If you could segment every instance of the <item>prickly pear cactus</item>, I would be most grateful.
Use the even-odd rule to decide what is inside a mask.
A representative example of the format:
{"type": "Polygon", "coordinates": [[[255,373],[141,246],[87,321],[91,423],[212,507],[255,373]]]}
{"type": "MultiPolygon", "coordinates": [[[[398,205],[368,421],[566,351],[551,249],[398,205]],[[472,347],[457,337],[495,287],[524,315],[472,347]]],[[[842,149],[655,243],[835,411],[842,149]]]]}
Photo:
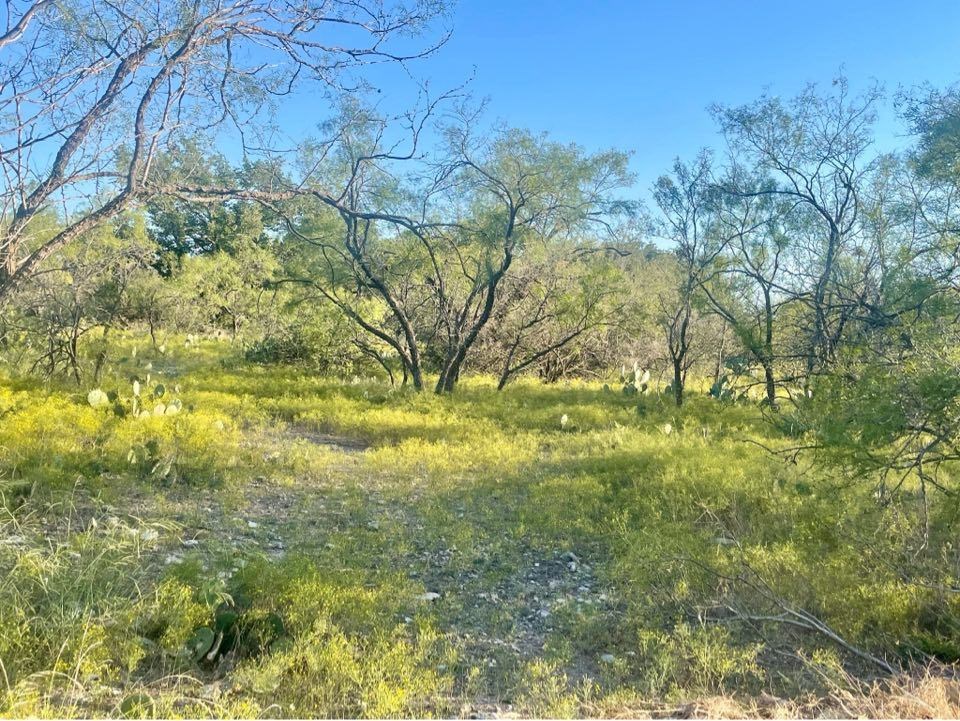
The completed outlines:
{"type": "Polygon", "coordinates": [[[187,649],[194,660],[200,662],[210,652],[214,645],[216,638],[214,631],[207,627],[202,627],[197,629],[187,643],[187,649]]]}
{"type": "Polygon", "coordinates": [[[728,387],[729,380],[729,376],[725,374],[719,378],[713,383],[709,392],[710,396],[718,400],[728,401],[733,399],[733,391],[728,387]]]}
{"type": "Polygon", "coordinates": [[[104,407],[110,403],[109,397],[105,392],[98,388],[90,391],[87,396],[87,400],[90,406],[96,408],[104,407]]]}
{"type": "Polygon", "coordinates": [[[631,397],[640,394],[647,394],[651,375],[649,369],[642,368],[636,360],[633,364],[632,373],[627,373],[624,366],[621,370],[621,378],[624,382],[623,391],[624,395],[631,397]]]}

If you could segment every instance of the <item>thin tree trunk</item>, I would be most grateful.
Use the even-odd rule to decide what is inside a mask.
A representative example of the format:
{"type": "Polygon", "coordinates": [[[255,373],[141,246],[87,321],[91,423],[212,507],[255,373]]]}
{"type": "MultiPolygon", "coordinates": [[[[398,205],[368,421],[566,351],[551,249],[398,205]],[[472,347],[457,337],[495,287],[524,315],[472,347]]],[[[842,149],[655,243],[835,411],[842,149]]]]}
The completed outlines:
{"type": "Polygon", "coordinates": [[[673,386],[675,402],[678,407],[682,406],[684,389],[684,382],[683,363],[682,358],[674,358],[673,363],[674,375],[673,386]]]}
{"type": "Polygon", "coordinates": [[[772,409],[776,409],[776,392],[775,379],[773,371],[773,338],[774,316],[771,295],[771,290],[769,286],[764,286],[765,310],[765,328],[763,365],[765,377],[765,386],[767,399],[772,409]]]}
{"type": "Polygon", "coordinates": [[[512,375],[511,364],[516,351],[522,338],[518,335],[512,345],[507,355],[497,386],[497,390],[500,391],[504,388],[510,377],[512,375]]]}
{"type": "Polygon", "coordinates": [[[97,355],[94,368],[93,377],[95,385],[100,383],[102,371],[107,358],[107,339],[110,328],[109,324],[104,326],[101,341],[103,345],[97,355]]]}
{"type": "Polygon", "coordinates": [[[775,378],[772,364],[768,361],[763,364],[765,379],[766,398],[772,408],[776,408],[776,391],[775,378]]]}
{"type": "Polygon", "coordinates": [[[719,343],[715,376],[714,381],[715,385],[719,383],[723,367],[725,344],[725,339],[727,323],[724,319],[721,332],[721,338],[719,343]]]}
{"type": "Polygon", "coordinates": [[[424,388],[422,373],[419,363],[419,358],[415,362],[411,358],[409,369],[413,387],[418,392],[422,391],[424,388]]]}

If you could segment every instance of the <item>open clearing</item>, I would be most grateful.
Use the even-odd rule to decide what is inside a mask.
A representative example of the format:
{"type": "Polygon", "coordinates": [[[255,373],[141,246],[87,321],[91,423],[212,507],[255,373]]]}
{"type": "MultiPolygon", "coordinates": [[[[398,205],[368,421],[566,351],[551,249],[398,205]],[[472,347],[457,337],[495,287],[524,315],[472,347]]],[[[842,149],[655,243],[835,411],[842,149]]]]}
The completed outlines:
{"type": "MultiPolygon", "coordinates": [[[[498,394],[483,380],[470,381],[455,397],[415,395],[374,380],[326,381],[289,369],[232,366],[227,346],[210,341],[175,358],[154,351],[123,359],[112,381],[121,392],[129,374],[145,368],[184,403],[179,415],[120,419],[68,386],[43,389],[18,380],[5,382],[0,430],[6,510],[0,552],[0,650],[6,685],[4,715],[126,715],[384,716],[641,715],[842,713],[842,694],[869,694],[847,674],[880,678],[879,670],[823,635],[777,623],[741,623],[732,610],[772,615],[769,599],[751,589],[745,568],[791,604],[815,614],[849,642],[897,662],[883,642],[892,633],[931,636],[904,608],[936,608],[943,594],[899,577],[881,555],[904,551],[892,537],[871,556],[845,541],[859,529],[895,522],[856,484],[832,485],[759,449],[754,441],[776,444],[754,405],[724,405],[702,396],[680,411],[655,395],[631,398],[598,384],[518,385],[498,394]]],[[[934,695],[952,710],[952,683],[938,678],[934,695]]],[[[907,710],[930,715],[929,692],[907,710]]]]}

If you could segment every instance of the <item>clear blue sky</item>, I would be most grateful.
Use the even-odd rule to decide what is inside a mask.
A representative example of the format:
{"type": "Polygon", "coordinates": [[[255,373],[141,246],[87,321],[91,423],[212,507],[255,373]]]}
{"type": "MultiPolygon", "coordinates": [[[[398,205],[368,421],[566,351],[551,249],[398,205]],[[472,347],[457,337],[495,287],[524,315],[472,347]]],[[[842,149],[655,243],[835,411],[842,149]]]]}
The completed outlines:
{"type": "MultiPolygon", "coordinates": [[[[711,102],[738,103],[752,101],[767,87],[775,94],[793,95],[808,81],[828,83],[842,68],[855,90],[876,78],[890,91],[928,81],[940,87],[960,80],[960,0],[807,0],[800,2],[729,0],[600,0],[595,2],[566,0],[459,0],[452,12],[453,38],[436,56],[412,67],[437,90],[452,87],[473,75],[472,93],[489,99],[489,117],[516,126],[548,131],[557,140],[575,141],[592,149],[610,147],[633,150],[638,193],[644,195],[657,175],[667,170],[675,156],[688,157],[703,145],[717,145],[716,129],[706,109],[711,102]]],[[[892,146],[900,129],[889,110],[884,116],[878,139],[884,148],[892,146]]],[[[385,106],[408,101],[410,89],[396,86],[384,93],[385,106]]]]}

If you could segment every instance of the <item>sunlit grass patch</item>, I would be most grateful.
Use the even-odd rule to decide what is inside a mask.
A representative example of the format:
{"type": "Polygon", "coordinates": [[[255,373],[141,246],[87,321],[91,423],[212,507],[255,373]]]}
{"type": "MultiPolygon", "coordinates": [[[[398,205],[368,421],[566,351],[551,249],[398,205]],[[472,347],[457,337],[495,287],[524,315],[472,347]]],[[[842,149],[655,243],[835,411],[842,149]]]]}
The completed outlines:
{"type": "MultiPolygon", "coordinates": [[[[115,364],[101,385],[106,390],[127,388],[147,368],[184,402],[178,414],[135,416],[89,405],[86,388],[0,381],[0,448],[0,485],[10,499],[0,562],[11,581],[0,587],[1,659],[11,682],[2,709],[9,715],[118,715],[125,700],[133,715],[261,716],[332,715],[371,716],[444,715],[508,704],[520,714],[569,715],[676,707],[691,698],[723,698],[742,710],[765,692],[794,698],[825,693],[826,661],[811,672],[810,659],[835,659],[838,669],[869,668],[830,638],[773,621],[738,622],[730,610],[773,618],[780,611],[758,588],[821,619],[851,644],[903,664],[928,653],[949,661],[960,647],[948,560],[928,557],[915,544],[919,505],[879,505],[868,487],[842,475],[787,462],[764,449],[797,440],[765,422],[756,406],[691,394],[682,409],[657,392],[632,397],[598,383],[543,385],[525,378],[497,393],[490,378],[469,378],[454,396],[419,395],[372,379],[315,378],[296,368],[251,367],[231,362],[237,350],[214,340],[201,350],[175,348],[145,349],[115,364]],[[230,627],[246,639],[207,662],[188,652],[198,632],[203,642],[225,612],[237,616],[230,627]],[[908,582],[896,569],[912,558],[941,574],[926,586],[908,582]]],[[[957,509],[939,499],[929,507],[930,535],[938,549],[948,537],[957,509]]]]}
{"type": "Polygon", "coordinates": [[[100,703],[110,687],[127,680],[150,653],[134,628],[146,617],[164,607],[164,613],[176,612],[169,602],[142,585],[157,572],[149,553],[163,530],[114,518],[102,523],[84,525],[79,517],[74,521],[79,527],[75,531],[48,529],[35,514],[19,521],[8,515],[2,523],[4,542],[0,547],[0,653],[7,689],[1,708],[13,715],[37,714],[56,697],[68,705],[80,689],[86,701],[100,703]],[[37,544],[39,537],[46,537],[48,544],[37,544]]]}
{"type": "Polygon", "coordinates": [[[94,472],[101,454],[100,447],[106,421],[92,408],[76,403],[73,399],[63,395],[42,395],[21,392],[13,395],[0,423],[0,478],[21,479],[51,483],[74,480],[77,475],[94,472]]]}

